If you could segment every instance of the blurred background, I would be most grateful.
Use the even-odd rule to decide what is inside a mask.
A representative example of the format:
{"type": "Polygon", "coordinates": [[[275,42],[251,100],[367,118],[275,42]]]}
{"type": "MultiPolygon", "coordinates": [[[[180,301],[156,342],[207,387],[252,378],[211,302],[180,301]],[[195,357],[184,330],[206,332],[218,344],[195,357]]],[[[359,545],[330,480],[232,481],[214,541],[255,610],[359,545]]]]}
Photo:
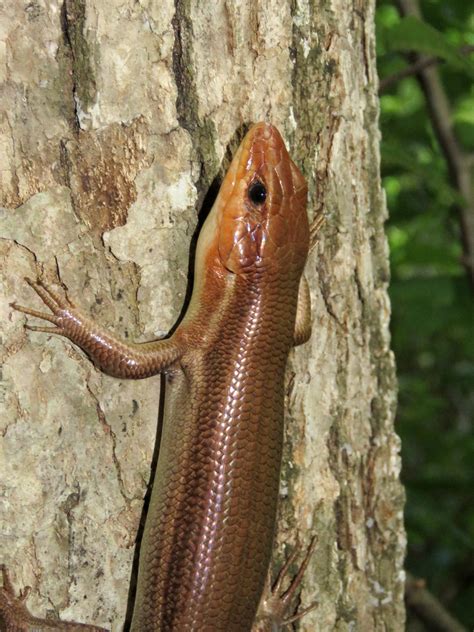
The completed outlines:
{"type": "Polygon", "coordinates": [[[403,479],[407,491],[406,524],[408,535],[407,571],[417,579],[411,588],[429,589],[433,613],[440,604],[455,620],[442,626],[442,610],[432,620],[423,616],[408,594],[408,630],[474,630],[474,307],[474,2],[470,0],[381,0],[377,2],[376,21],[381,104],[382,172],[390,215],[387,227],[391,253],[392,336],[398,369],[399,391],[397,430],[402,439],[403,479]]]}

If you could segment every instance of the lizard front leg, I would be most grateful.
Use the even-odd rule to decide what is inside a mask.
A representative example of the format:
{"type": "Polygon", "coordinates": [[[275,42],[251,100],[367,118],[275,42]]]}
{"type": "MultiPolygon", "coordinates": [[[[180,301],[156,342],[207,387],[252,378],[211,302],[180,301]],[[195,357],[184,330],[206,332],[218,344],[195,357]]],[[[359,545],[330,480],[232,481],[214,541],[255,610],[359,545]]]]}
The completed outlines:
{"type": "Polygon", "coordinates": [[[125,342],[112,335],[82,312],[70,299],[57,293],[40,278],[36,281],[26,278],[26,282],[30,285],[50,310],[50,314],[14,303],[10,305],[17,311],[51,322],[55,326],[34,326],[27,324],[26,329],[64,336],[80,347],[101,370],[108,374],[119,378],[140,379],[154,375],[166,369],[182,355],[184,347],[175,336],[167,339],[140,344],[125,342]]]}
{"type": "Polygon", "coordinates": [[[58,632],[62,631],[77,632],[108,632],[105,628],[80,623],[36,618],[30,613],[26,605],[26,601],[30,591],[30,586],[26,587],[17,595],[14,589],[8,570],[4,565],[0,565],[0,569],[2,578],[3,585],[0,589],[0,632],[58,632]]]}

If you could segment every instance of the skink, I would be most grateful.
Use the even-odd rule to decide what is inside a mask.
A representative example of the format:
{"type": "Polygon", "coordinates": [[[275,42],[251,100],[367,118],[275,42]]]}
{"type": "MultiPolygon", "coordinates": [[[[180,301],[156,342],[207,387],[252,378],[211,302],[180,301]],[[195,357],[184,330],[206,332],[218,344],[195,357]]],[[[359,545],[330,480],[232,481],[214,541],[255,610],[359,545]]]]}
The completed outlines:
{"type": "MultiPolygon", "coordinates": [[[[256,615],[270,560],[275,524],[282,450],[285,364],[291,347],[305,341],[310,335],[309,298],[302,274],[309,248],[310,232],[306,209],[307,187],[304,178],[291,159],[276,127],[260,122],[250,129],[235,155],[197,242],[194,289],[185,317],[170,338],[142,344],[123,343],[90,320],[70,300],[54,291],[41,280],[28,282],[52,312],[48,314],[15,304],[14,309],[51,322],[53,326],[28,328],[63,335],[82,348],[102,371],[120,378],[140,379],[162,372],[166,377],[165,411],[158,462],[140,551],[137,589],[131,632],[240,632],[277,629],[271,614],[256,624],[256,615]]],[[[69,622],[53,623],[37,619],[32,624],[24,602],[15,596],[6,569],[0,597],[0,621],[7,632],[56,629],[101,630],[69,622]]]]}

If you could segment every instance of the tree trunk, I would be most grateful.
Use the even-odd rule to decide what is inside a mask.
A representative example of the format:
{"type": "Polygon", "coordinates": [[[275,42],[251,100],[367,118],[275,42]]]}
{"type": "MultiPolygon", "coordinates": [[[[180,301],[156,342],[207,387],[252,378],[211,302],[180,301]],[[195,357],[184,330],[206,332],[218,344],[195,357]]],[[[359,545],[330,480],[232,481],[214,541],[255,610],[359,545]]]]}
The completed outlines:
{"type": "Polygon", "coordinates": [[[395,388],[394,363],[389,347],[388,257],[383,228],[386,213],[379,172],[377,84],[374,39],[374,2],[285,1],[229,2],[71,0],[7,2],[3,10],[0,61],[2,113],[0,151],[3,207],[0,222],[2,365],[0,561],[10,567],[17,586],[32,585],[29,607],[37,615],[49,614],[121,630],[125,619],[135,541],[152,462],[159,402],[159,378],[127,383],[102,375],[65,339],[24,330],[25,317],[9,308],[10,301],[40,307],[22,277],[40,274],[67,287],[70,296],[100,322],[130,339],[145,340],[164,335],[178,318],[186,295],[191,240],[198,223],[197,209],[204,209],[246,123],[264,119],[276,124],[286,138],[295,161],[307,175],[310,192],[310,217],[323,210],[327,220],[307,266],[313,301],[313,334],[309,343],[293,351],[288,368],[285,460],[282,479],[276,567],[298,540],[304,547],[315,534],[318,544],[306,575],[302,606],[318,601],[318,607],[298,624],[303,631],[404,629],[402,562],[406,543],[402,522],[403,492],[399,480],[399,441],[394,431],[395,388]]]}

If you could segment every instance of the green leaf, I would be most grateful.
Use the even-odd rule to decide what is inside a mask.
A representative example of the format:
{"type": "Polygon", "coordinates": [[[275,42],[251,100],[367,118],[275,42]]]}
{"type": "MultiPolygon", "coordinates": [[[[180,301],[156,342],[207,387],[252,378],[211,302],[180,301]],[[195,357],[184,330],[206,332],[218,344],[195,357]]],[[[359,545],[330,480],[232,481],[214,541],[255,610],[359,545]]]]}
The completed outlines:
{"type": "Polygon", "coordinates": [[[386,49],[393,52],[415,52],[441,58],[450,64],[474,77],[474,65],[468,58],[463,56],[447,39],[443,33],[430,25],[413,16],[409,16],[401,19],[398,23],[384,28],[383,33],[386,49]]]}

